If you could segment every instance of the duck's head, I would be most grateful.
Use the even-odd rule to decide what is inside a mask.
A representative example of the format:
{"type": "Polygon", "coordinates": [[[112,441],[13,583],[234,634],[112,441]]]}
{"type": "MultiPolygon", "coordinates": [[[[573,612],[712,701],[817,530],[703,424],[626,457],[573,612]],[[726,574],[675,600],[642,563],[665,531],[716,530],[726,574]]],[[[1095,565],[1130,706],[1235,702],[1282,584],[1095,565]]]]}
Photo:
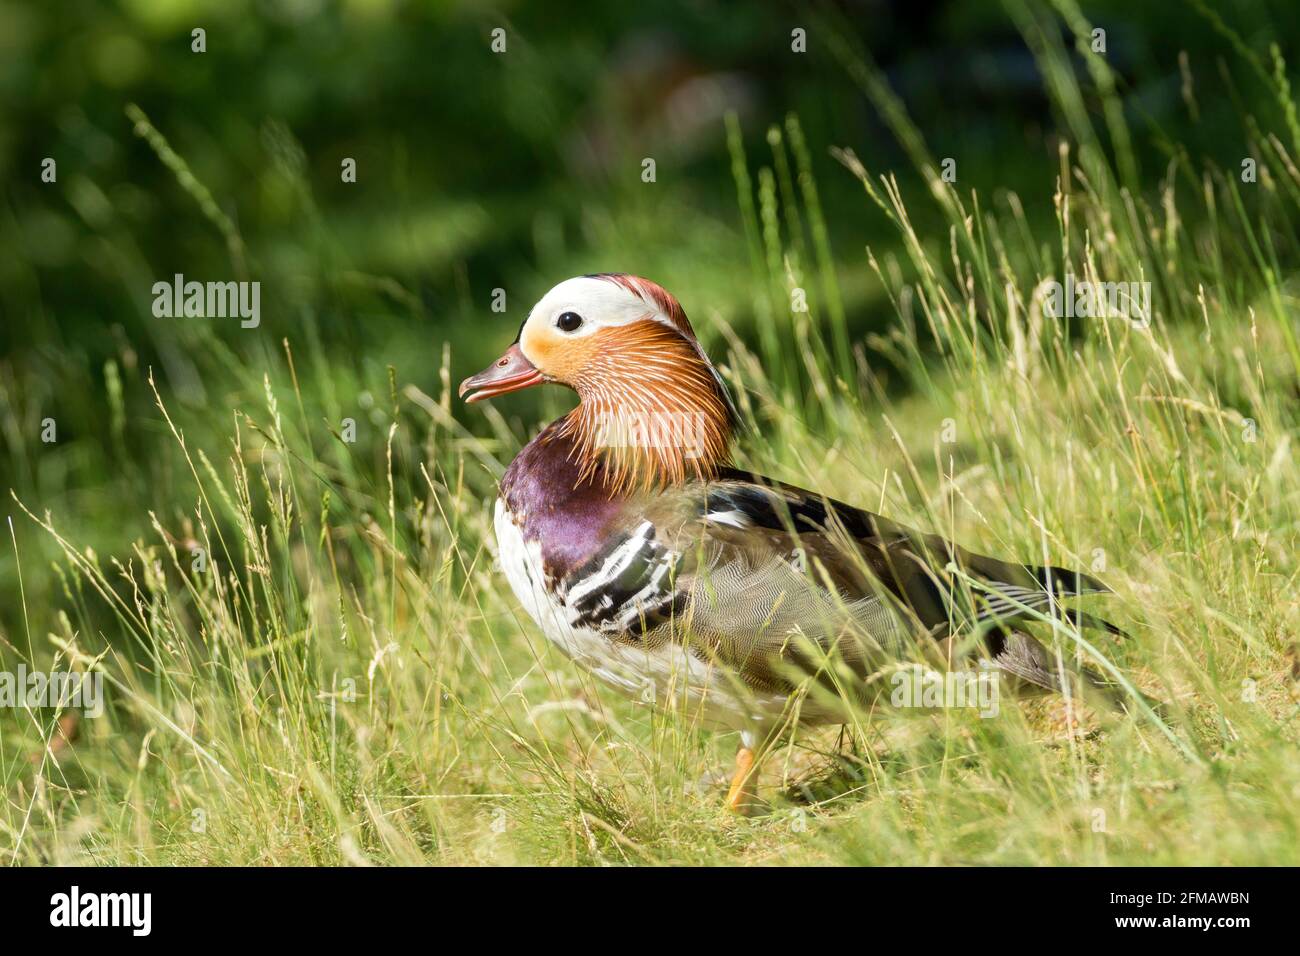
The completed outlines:
{"type": "Polygon", "coordinates": [[[585,478],[597,477],[614,489],[679,482],[691,477],[708,478],[726,461],[736,417],[724,383],[699,344],[682,307],[672,295],[656,283],[622,273],[574,277],[552,288],[531,310],[515,342],[494,364],[460,384],[460,393],[469,403],[549,382],[568,386],[580,395],[580,403],[565,419],[555,434],[571,438],[585,478]]]}

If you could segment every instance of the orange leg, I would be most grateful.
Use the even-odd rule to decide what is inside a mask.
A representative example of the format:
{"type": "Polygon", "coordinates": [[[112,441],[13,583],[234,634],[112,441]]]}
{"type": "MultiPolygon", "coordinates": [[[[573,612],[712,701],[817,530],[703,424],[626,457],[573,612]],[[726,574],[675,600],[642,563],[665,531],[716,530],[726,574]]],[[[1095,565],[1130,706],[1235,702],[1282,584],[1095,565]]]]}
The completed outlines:
{"type": "Polygon", "coordinates": [[[757,762],[754,749],[742,745],[737,752],[735,764],[735,772],[724,804],[727,810],[746,816],[757,803],[757,762]]]}

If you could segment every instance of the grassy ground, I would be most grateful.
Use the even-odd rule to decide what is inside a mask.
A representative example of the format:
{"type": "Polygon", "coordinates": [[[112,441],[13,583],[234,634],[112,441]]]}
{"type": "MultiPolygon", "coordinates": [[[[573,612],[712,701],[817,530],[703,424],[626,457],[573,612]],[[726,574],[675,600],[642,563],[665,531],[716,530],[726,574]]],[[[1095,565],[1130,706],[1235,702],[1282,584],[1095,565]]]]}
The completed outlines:
{"type": "MultiPolygon", "coordinates": [[[[0,855],[15,862],[340,864],[389,863],[955,863],[1190,864],[1300,863],[1300,762],[1297,758],[1300,488],[1294,263],[1300,202],[1300,136],[1259,132],[1246,148],[1263,170],[1254,184],[1175,152],[1157,189],[1131,190],[1118,125],[1099,133],[1072,103],[1064,52],[1040,35],[1035,50],[1063,105],[1071,144],[1060,153],[1055,235],[1034,235],[1015,195],[965,196],[916,141],[914,160],[930,174],[931,194],[906,196],[848,152],[839,158],[864,185],[861,209],[820,210],[795,123],[773,129],[774,171],[756,171],[732,141],[754,268],[758,342],[752,350],[686,288],[674,288],[726,367],[753,427],[739,450],[743,464],[950,536],[988,553],[1090,568],[1116,589],[1104,610],[1133,634],[1127,641],[1041,627],[1041,636],[1169,703],[1166,720],[1143,714],[1102,724],[1056,700],[1004,706],[999,718],[864,713],[845,731],[811,731],[773,757],[763,782],[772,812],[744,821],[722,815],[718,787],[700,782],[729,762],[734,742],[601,689],[544,643],[493,567],[489,516],[496,478],[537,422],[508,419],[510,404],[484,410],[489,427],[472,432],[455,408],[453,362],[444,353],[441,390],[429,395],[390,376],[368,381],[358,443],[343,442],[336,372],[323,354],[285,351],[240,374],[260,402],[235,406],[222,441],[186,439],[213,426],[157,395],[175,473],[151,517],[153,534],[104,554],[88,549],[65,519],[14,501],[12,545],[24,578],[56,581],[56,605],[31,607],[7,651],[46,666],[98,667],[108,683],[109,711],[61,744],[48,711],[0,717],[0,855]],[[849,342],[821,224],[824,216],[887,216],[899,230],[899,255],[865,255],[848,281],[878,283],[895,314],[886,337],[849,342]],[[1065,275],[1153,283],[1153,321],[1045,318],[1041,282],[1065,275]],[[907,206],[936,208],[950,227],[918,234],[907,206]],[[62,556],[53,566],[25,559],[38,535],[56,541],[62,556]],[[794,288],[806,291],[810,312],[791,309],[794,288]]],[[[880,100],[871,65],[855,60],[857,77],[880,100]]],[[[1091,59],[1098,88],[1106,90],[1105,63],[1091,59]]]]}

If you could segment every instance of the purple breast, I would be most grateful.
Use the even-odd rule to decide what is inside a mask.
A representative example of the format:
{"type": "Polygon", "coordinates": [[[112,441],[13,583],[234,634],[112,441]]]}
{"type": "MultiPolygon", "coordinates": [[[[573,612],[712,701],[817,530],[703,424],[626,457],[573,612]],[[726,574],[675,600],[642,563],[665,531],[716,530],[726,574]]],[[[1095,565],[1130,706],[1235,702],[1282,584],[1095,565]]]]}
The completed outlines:
{"type": "Polygon", "coordinates": [[[599,468],[591,480],[581,482],[572,440],[558,433],[558,421],[548,426],[516,456],[502,479],[501,494],[510,513],[520,525],[524,540],[539,542],[547,586],[552,586],[588,561],[606,546],[630,500],[622,495],[610,496],[600,481],[599,468]]]}

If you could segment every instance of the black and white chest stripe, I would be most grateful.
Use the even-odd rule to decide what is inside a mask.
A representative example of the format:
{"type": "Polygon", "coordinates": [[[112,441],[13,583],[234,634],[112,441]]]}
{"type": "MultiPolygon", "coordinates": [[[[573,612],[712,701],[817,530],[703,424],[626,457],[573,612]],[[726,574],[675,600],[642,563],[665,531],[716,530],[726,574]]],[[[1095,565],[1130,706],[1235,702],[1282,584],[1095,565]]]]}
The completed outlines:
{"type": "Polygon", "coordinates": [[[620,535],[598,554],[569,575],[562,583],[561,598],[570,613],[570,623],[575,627],[585,627],[634,640],[685,612],[689,596],[677,587],[674,573],[682,557],[656,538],[656,529],[650,521],[644,521],[630,533],[620,535]]]}
{"type": "MultiPolygon", "coordinates": [[[[690,591],[676,578],[684,557],[658,538],[655,526],[649,521],[643,521],[630,533],[619,535],[597,555],[569,575],[563,582],[559,597],[570,611],[570,624],[637,641],[660,625],[682,617],[690,605],[690,591]]],[[[743,529],[754,525],[749,516],[730,501],[715,501],[711,495],[702,509],[703,522],[743,529]]],[[[790,554],[788,561],[802,573],[802,552],[796,548],[790,554]]]]}

